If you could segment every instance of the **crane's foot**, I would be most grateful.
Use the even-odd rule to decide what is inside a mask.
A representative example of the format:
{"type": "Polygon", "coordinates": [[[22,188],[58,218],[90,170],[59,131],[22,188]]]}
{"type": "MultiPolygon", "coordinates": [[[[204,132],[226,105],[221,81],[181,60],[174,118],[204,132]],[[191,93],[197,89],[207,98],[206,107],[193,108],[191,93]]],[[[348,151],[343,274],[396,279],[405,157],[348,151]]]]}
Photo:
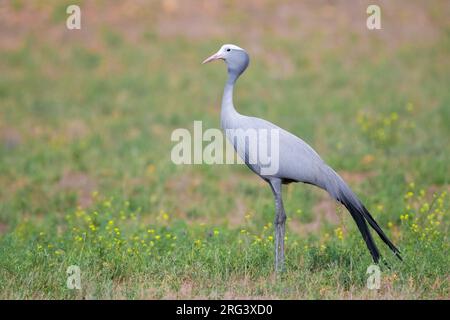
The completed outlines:
{"type": "Polygon", "coordinates": [[[285,221],[281,221],[283,222],[277,222],[275,225],[275,271],[278,273],[284,272],[285,268],[284,243],[285,233],[285,221]]]}
{"type": "Polygon", "coordinates": [[[274,194],[275,202],[275,218],[274,222],[275,234],[275,270],[278,274],[284,270],[284,250],[285,232],[285,228],[286,216],[283,205],[281,193],[281,188],[282,184],[280,179],[274,179],[269,181],[274,194]]]}
{"type": "Polygon", "coordinates": [[[276,273],[280,274],[281,273],[285,271],[284,259],[280,258],[279,258],[275,260],[275,269],[276,273]]]}

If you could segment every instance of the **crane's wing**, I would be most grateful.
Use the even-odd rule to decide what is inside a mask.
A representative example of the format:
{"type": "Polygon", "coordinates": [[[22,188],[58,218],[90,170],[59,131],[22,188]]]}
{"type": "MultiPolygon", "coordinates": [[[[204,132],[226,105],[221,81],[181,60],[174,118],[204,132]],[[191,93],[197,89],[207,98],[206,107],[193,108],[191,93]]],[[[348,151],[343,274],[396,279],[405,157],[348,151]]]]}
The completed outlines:
{"type": "Polygon", "coordinates": [[[296,136],[268,121],[258,118],[245,116],[241,116],[225,129],[229,129],[244,130],[238,134],[234,133],[233,137],[226,131],[227,136],[239,155],[244,161],[248,165],[263,177],[275,177],[283,179],[313,184],[322,187],[326,187],[319,178],[323,175],[326,165],[317,152],[304,141],[296,136]],[[258,171],[263,165],[258,157],[262,155],[253,156],[253,163],[249,163],[252,158],[252,153],[248,146],[261,146],[263,136],[267,138],[267,149],[270,154],[271,161],[277,162],[278,171],[267,175],[258,171]],[[252,130],[260,133],[265,130],[268,136],[261,134],[255,136],[250,134],[252,130]],[[269,134],[272,132],[277,133],[272,136],[269,134]]]}

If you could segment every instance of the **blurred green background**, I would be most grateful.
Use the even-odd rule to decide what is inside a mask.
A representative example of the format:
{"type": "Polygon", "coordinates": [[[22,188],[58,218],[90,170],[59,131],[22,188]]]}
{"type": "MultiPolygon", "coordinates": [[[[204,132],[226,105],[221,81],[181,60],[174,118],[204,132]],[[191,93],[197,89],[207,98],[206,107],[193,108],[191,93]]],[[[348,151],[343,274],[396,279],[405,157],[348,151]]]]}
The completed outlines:
{"type": "Polygon", "coordinates": [[[0,276],[1,298],[115,298],[212,297],[325,298],[348,297],[375,298],[448,298],[448,219],[450,106],[450,1],[437,1],[210,1],[176,0],[154,1],[0,1],[0,276]],[[371,260],[345,210],[337,207],[324,192],[305,185],[291,185],[285,189],[285,203],[288,219],[288,273],[280,284],[265,281],[272,271],[271,222],[274,216],[270,189],[242,165],[174,165],[170,160],[172,130],[179,128],[193,129],[193,120],[202,120],[204,128],[219,127],[220,101],[226,73],[224,64],[201,66],[201,61],[225,43],[234,43],[248,50],[251,58],[250,67],[238,82],[234,105],[243,114],[265,118],[303,138],[349,183],[390,236],[404,251],[409,263],[388,271],[378,294],[365,289],[365,271],[371,260]],[[65,270],[69,264],[81,265],[88,287],[77,293],[65,288],[65,270]],[[382,15],[382,29],[370,31],[366,26],[368,4],[379,4],[382,15]],[[81,8],[81,30],[66,29],[66,6],[77,3],[81,8]],[[158,245],[156,234],[170,242],[158,245]],[[157,251],[148,250],[149,241],[156,243],[157,251]],[[107,226],[112,219],[120,232],[107,226]],[[135,248],[134,236],[143,247],[135,248]]]}

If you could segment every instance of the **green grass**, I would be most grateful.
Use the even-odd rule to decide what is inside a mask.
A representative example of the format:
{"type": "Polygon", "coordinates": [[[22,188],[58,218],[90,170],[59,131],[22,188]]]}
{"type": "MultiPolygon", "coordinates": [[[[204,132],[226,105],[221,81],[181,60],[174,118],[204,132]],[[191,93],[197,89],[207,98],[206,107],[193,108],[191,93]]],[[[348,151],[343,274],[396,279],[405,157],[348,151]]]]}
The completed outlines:
{"type": "MultiPolygon", "coordinates": [[[[291,185],[284,190],[288,229],[286,273],[278,277],[273,274],[273,229],[274,207],[270,189],[243,166],[229,165],[175,166],[170,160],[172,130],[182,127],[192,130],[193,120],[202,120],[204,128],[218,127],[220,96],[226,75],[223,64],[203,66],[199,63],[225,41],[219,37],[200,39],[161,36],[146,29],[137,44],[106,24],[94,32],[95,46],[77,37],[62,44],[45,33],[29,33],[16,48],[0,48],[0,286],[0,298],[307,298],[449,298],[449,156],[448,143],[450,116],[450,29],[443,27],[437,39],[396,45],[389,49],[383,41],[370,42],[344,32],[341,47],[326,48],[318,34],[311,34],[301,43],[268,32],[261,41],[262,50],[250,51],[252,63],[236,88],[235,104],[240,112],[270,120],[307,140],[329,164],[349,179],[349,183],[403,253],[405,262],[400,264],[378,239],[377,242],[392,269],[382,268],[381,290],[373,291],[366,289],[366,270],[372,259],[346,210],[338,209],[338,219],[328,219],[320,209],[328,201],[325,194],[308,185],[291,185]],[[68,290],[66,284],[68,266],[79,265],[82,275],[82,290],[68,290]],[[280,60],[269,56],[272,51],[289,61],[292,72],[280,72],[280,60]],[[348,47],[363,48],[349,55],[348,47]]],[[[246,47],[244,34],[232,41],[246,47]]],[[[62,23],[54,12],[55,17],[49,28],[62,23]]]]}

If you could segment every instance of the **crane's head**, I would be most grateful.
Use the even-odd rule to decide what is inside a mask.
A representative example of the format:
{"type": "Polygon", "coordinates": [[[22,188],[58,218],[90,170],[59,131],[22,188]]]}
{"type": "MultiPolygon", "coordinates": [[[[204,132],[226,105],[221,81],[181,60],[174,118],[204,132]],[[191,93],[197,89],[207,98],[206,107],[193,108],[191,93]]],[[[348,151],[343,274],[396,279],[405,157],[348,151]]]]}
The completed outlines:
{"type": "Polygon", "coordinates": [[[245,50],[235,45],[231,44],[224,44],[219,50],[219,51],[214,54],[203,61],[203,64],[219,59],[224,60],[227,65],[229,73],[238,76],[246,69],[249,63],[249,56],[245,50]]]}

